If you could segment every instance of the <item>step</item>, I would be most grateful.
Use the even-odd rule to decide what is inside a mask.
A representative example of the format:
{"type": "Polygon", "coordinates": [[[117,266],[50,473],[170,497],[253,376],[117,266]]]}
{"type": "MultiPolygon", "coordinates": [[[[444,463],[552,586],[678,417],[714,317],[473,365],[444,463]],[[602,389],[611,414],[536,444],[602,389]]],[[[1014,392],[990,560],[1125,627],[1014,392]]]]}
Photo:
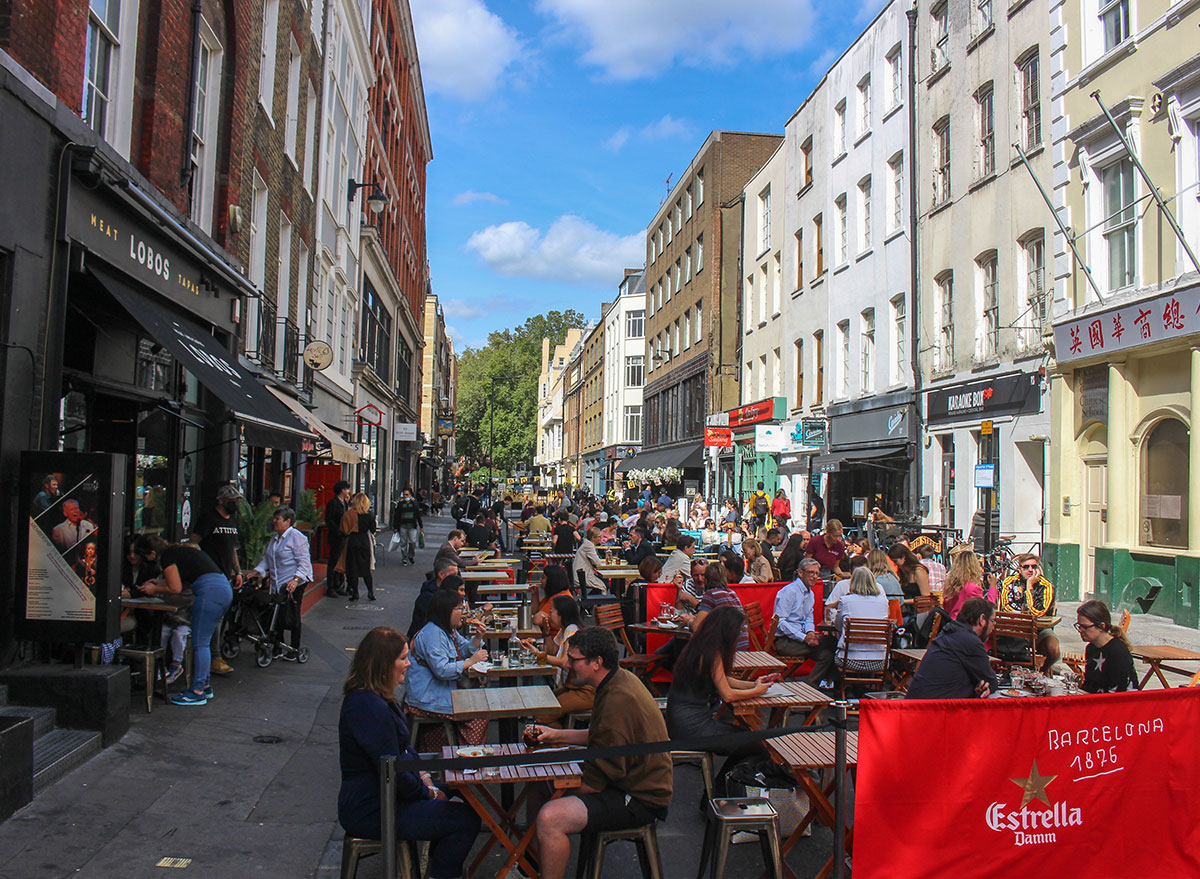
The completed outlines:
{"type": "Polygon", "coordinates": [[[55,727],[56,717],[55,708],[32,706],[9,706],[0,707],[0,716],[21,717],[28,718],[33,721],[33,734],[35,739],[48,733],[55,727]]]}
{"type": "Polygon", "coordinates": [[[54,729],[34,741],[33,763],[34,774],[33,791],[35,796],[71,771],[102,751],[101,736],[98,732],[60,729],[54,729]]]}

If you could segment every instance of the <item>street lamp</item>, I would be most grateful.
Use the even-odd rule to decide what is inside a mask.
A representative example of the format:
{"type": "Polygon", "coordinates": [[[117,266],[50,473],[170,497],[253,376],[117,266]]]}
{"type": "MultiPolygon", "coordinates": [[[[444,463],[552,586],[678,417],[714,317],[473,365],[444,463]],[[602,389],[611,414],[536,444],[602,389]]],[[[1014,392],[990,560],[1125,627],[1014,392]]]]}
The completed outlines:
{"type": "Polygon", "coordinates": [[[488,498],[491,503],[491,498],[493,474],[494,434],[494,397],[495,385],[497,381],[516,381],[522,377],[516,376],[497,376],[489,378],[490,385],[489,402],[489,440],[488,463],[488,498]]]}

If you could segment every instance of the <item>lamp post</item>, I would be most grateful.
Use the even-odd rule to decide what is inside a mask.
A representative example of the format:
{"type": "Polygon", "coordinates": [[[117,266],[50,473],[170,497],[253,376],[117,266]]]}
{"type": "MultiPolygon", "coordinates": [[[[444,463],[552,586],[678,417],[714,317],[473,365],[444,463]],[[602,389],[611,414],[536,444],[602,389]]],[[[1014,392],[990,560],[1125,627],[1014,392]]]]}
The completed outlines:
{"type": "Polygon", "coordinates": [[[520,376],[495,376],[489,378],[490,385],[489,400],[489,440],[488,463],[488,476],[487,495],[490,504],[492,501],[493,462],[494,446],[494,397],[495,385],[497,381],[517,381],[520,376]]]}

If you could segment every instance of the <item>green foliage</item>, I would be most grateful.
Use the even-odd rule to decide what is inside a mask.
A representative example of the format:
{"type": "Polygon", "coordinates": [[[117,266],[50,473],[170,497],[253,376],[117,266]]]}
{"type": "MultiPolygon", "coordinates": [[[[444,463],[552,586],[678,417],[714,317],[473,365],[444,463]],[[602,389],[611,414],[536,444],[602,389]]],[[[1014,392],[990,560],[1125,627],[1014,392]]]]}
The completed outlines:
{"type": "Polygon", "coordinates": [[[262,558],[267,544],[273,533],[273,518],[277,505],[268,500],[262,502],[253,509],[243,498],[239,502],[239,537],[247,568],[257,564],[262,558]]]}
{"type": "Polygon", "coordinates": [[[586,326],[585,316],[572,309],[529,317],[521,327],[491,332],[485,347],[464,350],[459,362],[456,426],[456,449],[469,459],[481,463],[486,474],[490,430],[494,428],[493,465],[498,471],[512,471],[531,465],[536,450],[538,381],[541,365],[542,338],[549,337],[552,345],[562,344],[569,328],[586,326]]]}
{"type": "Polygon", "coordinates": [[[296,525],[308,526],[304,530],[313,531],[323,520],[323,510],[318,509],[316,503],[316,491],[311,488],[300,493],[298,504],[296,525]]]}

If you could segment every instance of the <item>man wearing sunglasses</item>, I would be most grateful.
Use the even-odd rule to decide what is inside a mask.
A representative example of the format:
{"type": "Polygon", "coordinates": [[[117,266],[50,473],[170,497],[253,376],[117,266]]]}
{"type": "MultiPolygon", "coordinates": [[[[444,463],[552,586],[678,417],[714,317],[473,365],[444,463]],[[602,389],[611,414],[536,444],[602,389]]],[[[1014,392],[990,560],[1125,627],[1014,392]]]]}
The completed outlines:
{"type": "MultiPolygon", "coordinates": [[[[1016,561],[1018,572],[1006,578],[1000,586],[999,612],[1029,614],[1036,618],[1056,616],[1055,586],[1043,575],[1040,557],[1032,553],[1019,555],[1016,561]]],[[[1051,627],[1039,631],[1037,642],[1037,652],[1044,657],[1043,672],[1047,673],[1060,656],[1059,642],[1051,627]]],[[[998,639],[997,647],[998,653],[1003,654],[1005,647],[999,641],[1011,639],[998,639]]]]}
{"type": "MultiPolygon", "coordinates": [[[[574,834],[635,828],[665,819],[673,788],[673,766],[667,752],[584,761],[579,793],[547,802],[549,791],[530,790],[528,814],[537,816],[538,857],[541,862],[540,875],[546,879],[563,879],[570,853],[570,836],[574,834]]],[[[608,629],[593,626],[582,629],[569,639],[566,659],[569,685],[594,687],[596,692],[589,729],[569,730],[537,726],[539,743],[608,747],[670,740],[662,714],[644,684],[631,672],[619,668],[617,640],[608,629]]]]}

